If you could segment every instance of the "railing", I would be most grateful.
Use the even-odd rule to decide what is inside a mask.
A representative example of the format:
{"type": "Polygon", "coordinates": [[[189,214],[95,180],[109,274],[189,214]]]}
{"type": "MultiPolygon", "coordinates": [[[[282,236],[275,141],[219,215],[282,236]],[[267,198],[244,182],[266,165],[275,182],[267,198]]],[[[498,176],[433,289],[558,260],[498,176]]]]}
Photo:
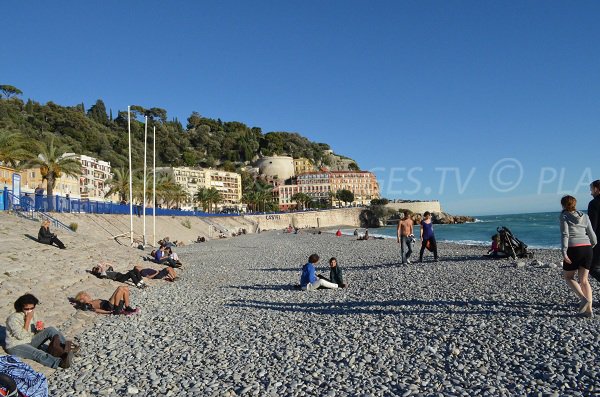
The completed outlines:
{"type": "Polygon", "coordinates": [[[24,196],[17,197],[10,191],[5,191],[5,203],[6,209],[15,211],[15,213],[28,219],[34,220],[38,219],[49,220],[55,228],[61,228],[70,232],[74,232],[71,228],[57,219],[46,213],[41,211],[35,211],[35,204],[31,197],[23,195],[24,196]]]}

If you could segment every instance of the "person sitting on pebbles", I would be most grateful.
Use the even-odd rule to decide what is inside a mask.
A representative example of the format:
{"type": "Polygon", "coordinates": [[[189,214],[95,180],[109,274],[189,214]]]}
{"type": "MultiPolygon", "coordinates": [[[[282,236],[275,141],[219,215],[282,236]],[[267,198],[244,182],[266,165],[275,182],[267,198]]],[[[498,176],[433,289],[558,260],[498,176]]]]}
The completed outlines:
{"type": "Polygon", "coordinates": [[[157,250],[152,250],[151,254],[154,258],[156,263],[163,264],[165,264],[173,268],[178,268],[182,266],[181,262],[176,261],[170,257],[169,256],[166,251],[166,247],[162,246],[157,250]]]}
{"type": "Polygon", "coordinates": [[[45,327],[42,321],[38,318],[35,310],[39,301],[33,294],[25,294],[18,298],[14,303],[15,312],[8,317],[6,323],[6,329],[5,346],[7,353],[21,358],[33,360],[48,367],[55,368],[59,367],[64,368],[68,368],[72,365],[73,355],[79,347],[64,348],[68,345],[72,346],[58,330],[53,327],[45,327]],[[62,346],[65,350],[60,357],[56,357],[41,349],[45,342],[53,339],[57,335],[62,346]]]}
{"type": "Polygon", "coordinates": [[[135,266],[134,269],[143,277],[151,279],[163,279],[166,281],[174,281],[178,278],[175,270],[169,267],[166,267],[159,271],[151,268],[143,268],[140,266],[135,266]]]}
{"type": "Polygon", "coordinates": [[[337,289],[339,285],[324,279],[317,278],[315,266],[319,261],[320,258],[318,254],[313,254],[309,256],[308,261],[303,267],[302,269],[300,281],[300,288],[307,291],[314,290],[321,288],[337,289]]]}
{"type": "Polygon", "coordinates": [[[109,300],[97,299],[93,299],[86,291],[81,291],[74,297],[74,302],[77,309],[93,311],[99,314],[113,314],[117,315],[122,314],[134,314],[140,312],[139,308],[133,309],[130,305],[130,294],[128,286],[119,286],[112,295],[109,300]]]}
{"type": "Polygon", "coordinates": [[[329,279],[328,279],[321,275],[317,275],[318,278],[325,281],[337,284],[339,288],[347,288],[347,284],[344,283],[343,278],[342,271],[340,267],[337,262],[337,258],[333,257],[329,259],[330,272],[329,279]]]}

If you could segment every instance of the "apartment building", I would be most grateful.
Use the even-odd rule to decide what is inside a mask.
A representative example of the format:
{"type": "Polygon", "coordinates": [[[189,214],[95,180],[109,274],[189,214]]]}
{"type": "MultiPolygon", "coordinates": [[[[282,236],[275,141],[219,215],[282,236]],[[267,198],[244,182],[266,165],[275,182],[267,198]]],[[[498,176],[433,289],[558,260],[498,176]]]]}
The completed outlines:
{"type": "Polygon", "coordinates": [[[273,192],[274,198],[278,203],[281,210],[288,210],[297,208],[297,204],[292,198],[295,193],[305,193],[316,202],[329,202],[333,194],[340,190],[348,190],[352,192],[355,198],[352,204],[357,205],[368,205],[372,199],[380,197],[378,182],[374,174],[367,171],[325,171],[321,172],[311,172],[298,175],[294,185],[282,185],[275,188],[273,192]]]}
{"type": "Polygon", "coordinates": [[[160,170],[169,172],[173,175],[175,182],[184,187],[189,196],[189,200],[183,207],[190,209],[194,207],[194,202],[193,198],[200,188],[215,188],[221,193],[222,201],[217,207],[237,207],[240,205],[242,196],[241,179],[241,175],[236,173],[210,169],[205,169],[185,167],[176,167],[172,168],[161,168],[160,170]]]}
{"type": "Polygon", "coordinates": [[[329,171],[330,178],[331,190],[334,193],[340,190],[350,190],[354,195],[355,201],[351,204],[368,205],[372,199],[380,198],[380,194],[379,185],[375,176],[372,172],[366,171],[329,171]]]}

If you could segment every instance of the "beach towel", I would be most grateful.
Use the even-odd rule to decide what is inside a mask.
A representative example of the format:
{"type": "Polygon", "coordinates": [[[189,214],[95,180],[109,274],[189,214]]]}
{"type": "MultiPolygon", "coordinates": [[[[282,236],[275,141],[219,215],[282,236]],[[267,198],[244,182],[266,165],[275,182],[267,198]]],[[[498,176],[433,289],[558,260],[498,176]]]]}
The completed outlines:
{"type": "Polygon", "coordinates": [[[8,355],[6,356],[0,356],[0,372],[8,375],[16,382],[18,391],[25,396],[30,397],[48,397],[48,384],[45,376],[42,374],[35,371],[28,365],[24,363],[14,356],[8,355]]]}

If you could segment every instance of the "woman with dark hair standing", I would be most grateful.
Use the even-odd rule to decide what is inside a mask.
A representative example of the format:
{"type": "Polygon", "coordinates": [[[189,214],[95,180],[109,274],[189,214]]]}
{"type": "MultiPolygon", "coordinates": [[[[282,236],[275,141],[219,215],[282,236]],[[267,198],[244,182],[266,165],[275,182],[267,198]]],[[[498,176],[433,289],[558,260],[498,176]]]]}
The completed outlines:
{"type": "Polygon", "coordinates": [[[424,218],[420,224],[420,236],[422,244],[421,246],[420,253],[419,262],[423,262],[423,255],[426,248],[432,252],[434,256],[434,262],[439,260],[438,256],[437,245],[433,229],[433,223],[431,219],[431,214],[428,210],[423,214],[424,218]]]}
{"type": "Polygon", "coordinates": [[[568,286],[580,299],[579,312],[586,317],[593,317],[592,304],[592,292],[588,277],[588,273],[592,263],[593,248],[597,242],[597,238],[587,215],[580,211],[576,210],[577,200],[572,196],[567,195],[561,199],[562,211],[560,217],[561,245],[563,256],[563,276],[568,286]],[[574,279],[577,272],[578,282],[574,279]]]}
{"type": "Polygon", "coordinates": [[[45,342],[52,339],[56,336],[60,339],[60,343],[65,347],[67,342],[64,336],[57,330],[53,327],[49,327],[45,328],[43,324],[36,315],[35,309],[39,301],[33,294],[25,294],[17,299],[14,304],[15,312],[8,317],[6,323],[6,351],[10,354],[21,358],[30,359],[52,368],[69,368],[72,362],[73,356],[73,351],[66,352],[59,357],[53,356],[40,348],[45,342]]]}
{"type": "MultiPolygon", "coordinates": [[[[593,229],[597,237],[600,233],[600,180],[596,180],[590,184],[590,192],[593,197],[588,206],[588,216],[593,229]]],[[[600,282],[600,245],[596,245],[593,249],[593,253],[592,266],[590,270],[590,275],[600,282]]]]}

